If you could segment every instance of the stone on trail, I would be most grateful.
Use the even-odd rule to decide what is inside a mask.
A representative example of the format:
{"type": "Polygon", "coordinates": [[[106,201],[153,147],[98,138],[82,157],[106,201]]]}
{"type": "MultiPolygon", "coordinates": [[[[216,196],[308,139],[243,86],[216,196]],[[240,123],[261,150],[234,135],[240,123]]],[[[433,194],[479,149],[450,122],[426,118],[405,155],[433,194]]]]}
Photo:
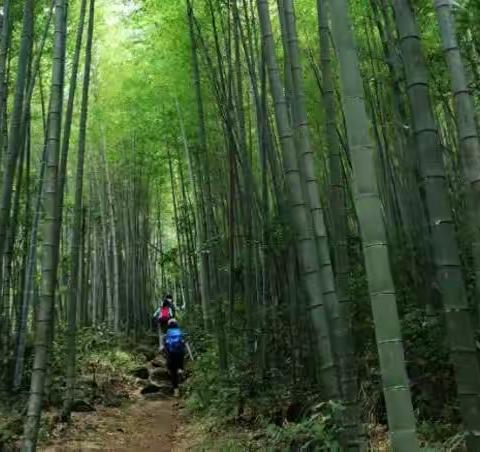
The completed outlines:
{"type": "Polygon", "coordinates": [[[157,385],[151,383],[141,389],[140,393],[143,395],[147,394],[156,393],[160,391],[160,387],[157,385]]]}
{"type": "Polygon", "coordinates": [[[149,377],[149,372],[148,368],[144,367],[139,367],[135,369],[132,372],[133,375],[141,379],[148,379],[149,377]]]}
{"type": "Polygon", "coordinates": [[[152,366],[158,368],[166,368],[166,360],[164,356],[162,355],[157,355],[151,362],[152,366]]]}
{"type": "Polygon", "coordinates": [[[161,392],[146,394],[144,396],[145,399],[151,401],[168,399],[171,395],[173,393],[172,390],[170,394],[166,394],[161,392]]]}
{"type": "Polygon", "coordinates": [[[137,378],[135,382],[138,386],[144,386],[142,387],[149,385],[150,383],[149,379],[147,379],[137,378]]]}
{"type": "Polygon", "coordinates": [[[91,412],[95,411],[95,407],[83,400],[75,400],[72,404],[71,411],[74,412],[91,412]]]}
{"type": "Polygon", "coordinates": [[[160,388],[158,392],[166,396],[169,396],[173,394],[173,389],[171,385],[172,384],[162,384],[158,386],[160,388]]]}
{"type": "Polygon", "coordinates": [[[169,374],[167,370],[159,367],[159,368],[152,369],[151,373],[150,374],[151,379],[155,382],[161,383],[167,381],[169,381],[169,374]]]}
{"type": "Polygon", "coordinates": [[[142,395],[152,394],[156,393],[160,393],[164,395],[171,395],[172,393],[172,389],[170,385],[158,385],[151,383],[145,387],[140,391],[142,395]]]}

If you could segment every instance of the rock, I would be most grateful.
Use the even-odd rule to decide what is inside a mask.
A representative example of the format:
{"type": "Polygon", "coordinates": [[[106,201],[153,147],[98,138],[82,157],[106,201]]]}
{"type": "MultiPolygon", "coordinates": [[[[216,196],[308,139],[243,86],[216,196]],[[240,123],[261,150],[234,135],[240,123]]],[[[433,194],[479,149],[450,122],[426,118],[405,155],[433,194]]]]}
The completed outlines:
{"type": "Polygon", "coordinates": [[[151,383],[150,382],[148,379],[145,379],[137,378],[135,382],[137,385],[142,386],[146,386],[151,383]]]}
{"type": "Polygon", "coordinates": [[[142,389],[141,392],[142,395],[153,394],[161,394],[167,396],[171,395],[173,392],[172,387],[169,385],[163,385],[149,384],[149,385],[142,389]]]}
{"type": "Polygon", "coordinates": [[[132,374],[137,377],[143,379],[148,379],[149,377],[149,372],[148,368],[144,367],[138,367],[132,371],[132,374]]]}
{"type": "Polygon", "coordinates": [[[149,384],[143,388],[140,392],[143,395],[148,394],[157,393],[160,391],[160,387],[157,385],[153,384],[149,384]]]}
{"type": "Polygon", "coordinates": [[[170,379],[169,374],[167,370],[159,367],[152,370],[150,374],[152,381],[160,383],[167,381],[170,379]]]}
{"type": "Polygon", "coordinates": [[[162,384],[157,386],[160,388],[158,392],[164,394],[164,395],[169,396],[173,394],[173,390],[171,385],[169,384],[162,384]]]}
{"type": "Polygon", "coordinates": [[[83,400],[75,400],[72,404],[71,411],[74,412],[90,412],[95,411],[95,407],[83,400]]]}
{"type": "Polygon", "coordinates": [[[166,368],[166,360],[164,356],[162,355],[157,355],[151,362],[152,366],[156,368],[166,368]]]}
{"type": "Polygon", "coordinates": [[[163,400],[168,398],[171,394],[168,394],[168,395],[161,392],[159,392],[155,393],[145,394],[144,397],[145,399],[153,401],[158,400],[163,400]]]}
{"type": "Polygon", "coordinates": [[[146,361],[150,361],[154,359],[155,357],[155,349],[151,347],[143,345],[141,345],[136,348],[136,353],[141,354],[145,357],[146,361]]]}

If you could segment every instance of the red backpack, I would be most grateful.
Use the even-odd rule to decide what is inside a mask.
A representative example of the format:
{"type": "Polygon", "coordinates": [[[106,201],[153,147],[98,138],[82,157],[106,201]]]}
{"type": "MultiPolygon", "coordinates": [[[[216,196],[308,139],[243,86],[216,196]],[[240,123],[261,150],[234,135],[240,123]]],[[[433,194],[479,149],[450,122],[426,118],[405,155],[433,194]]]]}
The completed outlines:
{"type": "Polygon", "coordinates": [[[166,306],[167,307],[162,307],[160,313],[159,318],[159,322],[163,324],[164,324],[168,323],[168,319],[169,321],[171,317],[171,312],[170,308],[166,306]]]}

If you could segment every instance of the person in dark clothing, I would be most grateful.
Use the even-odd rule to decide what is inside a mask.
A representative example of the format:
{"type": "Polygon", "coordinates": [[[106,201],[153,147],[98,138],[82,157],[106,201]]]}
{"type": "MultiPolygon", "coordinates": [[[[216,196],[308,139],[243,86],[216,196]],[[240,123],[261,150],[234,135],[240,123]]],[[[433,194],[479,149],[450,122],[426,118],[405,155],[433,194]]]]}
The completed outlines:
{"type": "Polygon", "coordinates": [[[164,342],[167,358],[167,365],[170,375],[175,396],[179,396],[179,391],[178,387],[179,381],[179,376],[183,373],[185,349],[185,341],[184,334],[178,325],[177,321],[173,318],[169,320],[167,332],[165,336],[164,342]]]}

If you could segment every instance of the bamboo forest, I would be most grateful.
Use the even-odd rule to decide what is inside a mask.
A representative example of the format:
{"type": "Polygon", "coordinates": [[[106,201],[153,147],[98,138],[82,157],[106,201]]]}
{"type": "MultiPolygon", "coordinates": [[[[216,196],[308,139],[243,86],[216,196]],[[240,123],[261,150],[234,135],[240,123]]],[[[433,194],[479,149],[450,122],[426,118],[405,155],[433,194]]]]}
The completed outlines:
{"type": "Polygon", "coordinates": [[[399,451],[480,451],[480,0],[1,0],[0,5],[0,451],[399,451]]]}

